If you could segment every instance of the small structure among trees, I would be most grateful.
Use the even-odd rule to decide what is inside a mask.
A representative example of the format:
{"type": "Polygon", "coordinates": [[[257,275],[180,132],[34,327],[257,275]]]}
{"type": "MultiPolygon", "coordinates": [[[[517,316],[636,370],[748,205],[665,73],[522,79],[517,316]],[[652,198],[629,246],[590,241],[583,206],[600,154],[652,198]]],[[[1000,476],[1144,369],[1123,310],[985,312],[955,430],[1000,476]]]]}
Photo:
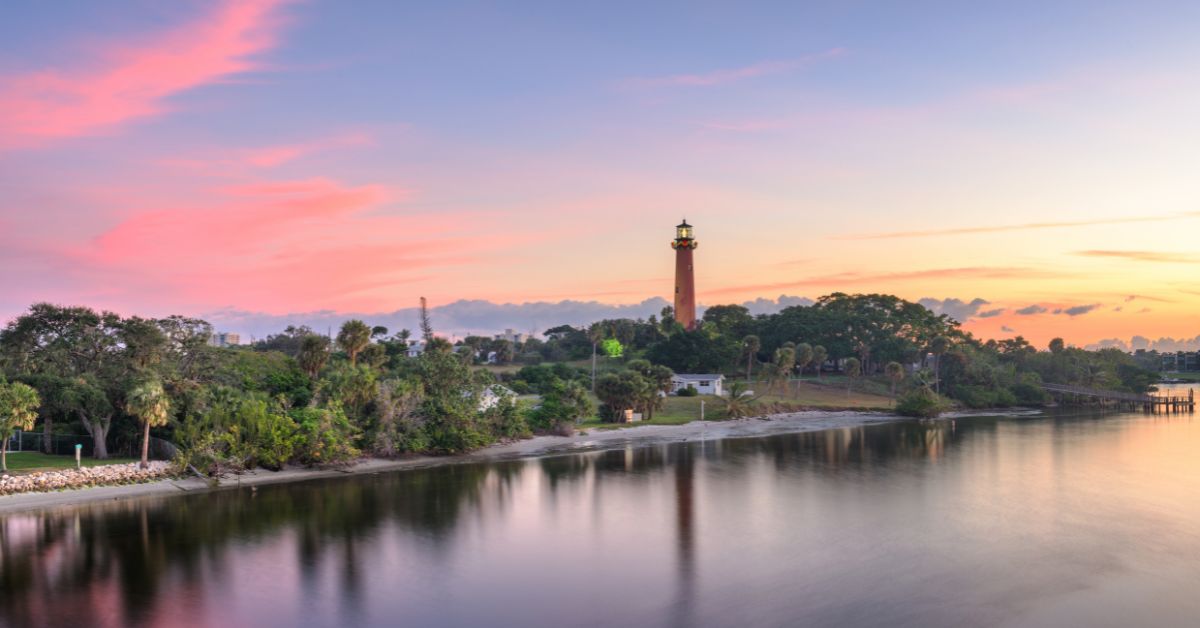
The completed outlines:
{"type": "Polygon", "coordinates": [[[699,394],[724,396],[724,385],[725,377],[721,374],[676,374],[672,376],[672,392],[677,393],[681,390],[691,388],[699,394]]]}

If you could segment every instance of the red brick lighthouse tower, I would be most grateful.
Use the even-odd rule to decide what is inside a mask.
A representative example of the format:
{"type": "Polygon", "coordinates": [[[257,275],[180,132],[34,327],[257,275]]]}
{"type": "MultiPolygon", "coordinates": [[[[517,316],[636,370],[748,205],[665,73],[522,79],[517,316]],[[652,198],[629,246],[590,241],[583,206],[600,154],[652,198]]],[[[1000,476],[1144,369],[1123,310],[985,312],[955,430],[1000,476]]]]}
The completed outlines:
{"type": "Polygon", "coordinates": [[[694,330],[696,326],[695,313],[695,288],[693,262],[693,252],[698,243],[694,238],[693,227],[687,223],[686,219],[676,227],[676,237],[671,246],[676,252],[675,284],[674,301],[674,318],[689,331],[694,330]]]}

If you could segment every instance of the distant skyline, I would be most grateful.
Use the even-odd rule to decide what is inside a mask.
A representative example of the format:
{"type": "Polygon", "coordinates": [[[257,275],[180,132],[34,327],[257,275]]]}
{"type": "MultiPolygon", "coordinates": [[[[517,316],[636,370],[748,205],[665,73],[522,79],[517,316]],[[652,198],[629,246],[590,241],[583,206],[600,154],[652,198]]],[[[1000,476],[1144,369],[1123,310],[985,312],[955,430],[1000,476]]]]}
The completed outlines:
{"type": "Polygon", "coordinates": [[[425,296],[437,307],[464,300],[505,304],[574,301],[630,306],[671,295],[673,225],[683,216],[696,226],[697,300],[708,305],[845,292],[885,292],[956,312],[967,330],[987,339],[1023,335],[1041,346],[1055,335],[1082,346],[1113,339],[1195,339],[1200,333],[1199,181],[1193,167],[1200,152],[1200,43],[1194,36],[1200,5],[1184,2],[924,3],[920,7],[849,2],[775,3],[434,4],[314,0],[43,2],[12,0],[0,11],[0,322],[43,300],[155,316],[177,313],[264,324],[294,314],[396,313],[425,296]]]}

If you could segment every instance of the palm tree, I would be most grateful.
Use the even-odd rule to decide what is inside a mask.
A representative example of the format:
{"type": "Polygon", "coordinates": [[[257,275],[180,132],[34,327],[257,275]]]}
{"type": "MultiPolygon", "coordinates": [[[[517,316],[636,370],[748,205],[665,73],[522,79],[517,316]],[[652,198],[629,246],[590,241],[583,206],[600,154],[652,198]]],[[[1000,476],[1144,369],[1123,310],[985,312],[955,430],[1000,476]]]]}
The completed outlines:
{"type": "Polygon", "coordinates": [[[758,336],[754,335],[746,335],[742,342],[743,354],[745,355],[747,363],[747,382],[751,381],[752,371],[752,367],[758,352],[761,348],[761,342],[758,336]]]}
{"type": "Polygon", "coordinates": [[[729,383],[726,397],[719,397],[725,404],[728,418],[737,419],[748,415],[753,405],[761,395],[753,397],[747,389],[747,384],[734,380],[729,383]]]}
{"type": "Polygon", "coordinates": [[[41,403],[40,397],[35,389],[23,383],[17,382],[7,383],[0,376],[0,440],[0,471],[7,472],[7,462],[6,458],[8,443],[14,431],[19,430],[29,430],[33,428],[37,415],[37,409],[41,403]]]}
{"type": "Polygon", "coordinates": [[[826,349],[823,345],[815,345],[812,350],[812,363],[814,366],[816,373],[817,379],[820,380],[822,367],[828,357],[828,353],[826,349]]]}
{"type": "Polygon", "coordinates": [[[588,337],[592,344],[592,372],[591,377],[592,389],[593,395],[596,390],[596,369],[597,351],[599,343],[603,340],[605,335],[603,326],[598,322],[590,325],[587,331],[588,337]]]}
{"type": "Polygon", "coordinates": [[[161,426],[167,423],[169,416],[170,403],[161,383],[157,378],[146,378],[137,383],[128,392],[126,398],[126,410],[141,421],[143,425],[143,440],[140,467],[144,469],[148,467],[148,449],[151,426],[161,426]]]}
{"type": "Polygon", "coordinates": [[[802,378],[804,369],[813,361],[814,353],[813,347],[807,343],[801,343],[796,346],[795,355],[796,369],[802,378]]]}
{"type": "Polygon", "coordinates": [[[773,386],[778,382],[782,381],[786,390],[788,380],[795,365],[795,349],[785,345],[775,351],[770,378],[773,386]]]}
{"type": "Polygon", "coordinates": [[[940,368],[941,358],[948,350],[950,346],[950,340],[944,336],[937,336],[930,341],[930,352],[934,354],[935,358],[935,392],[940,393],[940,368]]]}
{"type": "Polygon", "coordinates": [[[329,356],[328,338],[314,334],[309,334],[302,339],[300,351],[297,357],[298,362],[301,367],[310,378],[315,380],[327,361],[329,356]]]}
{"type": "Polygon", "coordinates": [[[858,358],[850,357],[844,362],[843,369],[847,379],[847,396],[849,395],[853,381],[861,375],[861,362],[858,358]]]}
{"type": "Polygon", "coordinates": [[[347,354],[352,365],[356,365],[357,355],[369,344],[372,334],[372,329],[361,320],[353,319],[347,321],[342,325],[336,340],[339,347],[347,354]]]}
{"type": "Polygon", "coordinates": [[[905,375],[904,367],[898,362],[893,361],[886,364],[885,369],[885,373],[891,385],[891,396],[895,402],[896,390],[897,384],[904,379],[905,375]]]}

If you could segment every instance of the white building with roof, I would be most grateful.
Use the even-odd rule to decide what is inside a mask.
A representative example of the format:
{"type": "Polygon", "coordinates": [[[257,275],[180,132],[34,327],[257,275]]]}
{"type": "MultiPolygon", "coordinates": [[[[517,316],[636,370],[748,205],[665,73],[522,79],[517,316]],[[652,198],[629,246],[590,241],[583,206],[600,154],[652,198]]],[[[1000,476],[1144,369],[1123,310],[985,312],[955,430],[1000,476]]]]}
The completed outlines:
{"type": "Polygon", "coordinates": [[[672,379],[673,392],[677,392],[685,388],[693,388],[700,394],[723,396],[723,388],[724,376],[720,374],[675,374],[672,379]]]}

